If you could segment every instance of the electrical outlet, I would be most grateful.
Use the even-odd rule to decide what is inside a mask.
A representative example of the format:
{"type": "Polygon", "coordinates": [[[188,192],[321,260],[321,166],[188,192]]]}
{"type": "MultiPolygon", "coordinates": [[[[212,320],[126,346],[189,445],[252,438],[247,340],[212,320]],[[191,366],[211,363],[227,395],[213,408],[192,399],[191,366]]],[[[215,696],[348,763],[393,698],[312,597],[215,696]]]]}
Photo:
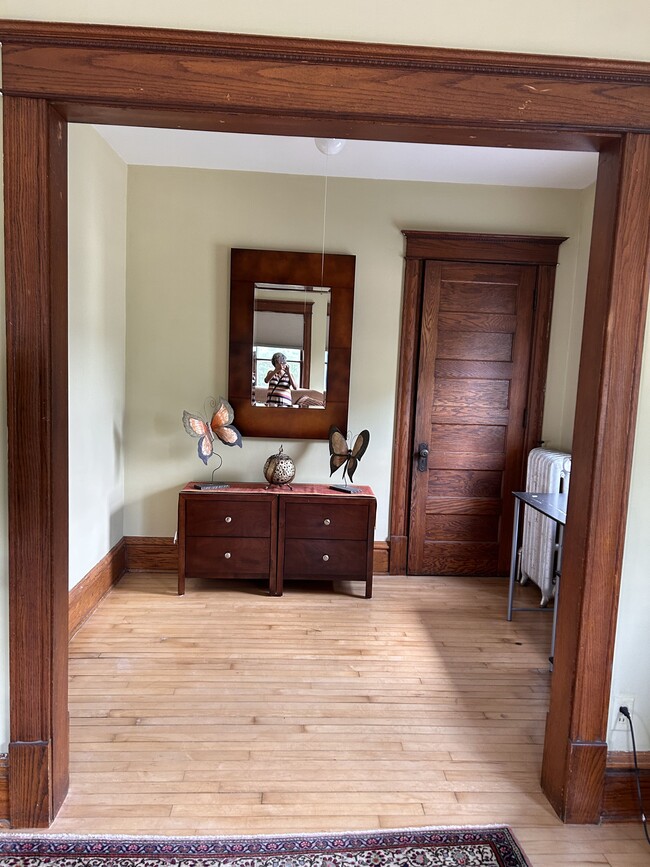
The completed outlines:
{"type": "Polygon", "coordinates": [[[628,719],[618,710],[622,706],[627,707],[631,717],[633,717],[634,711],[634,695],[617,695],[615,700],[616,714],[612,728],[613,731],[629,731],[630,725],[628,719]]]}

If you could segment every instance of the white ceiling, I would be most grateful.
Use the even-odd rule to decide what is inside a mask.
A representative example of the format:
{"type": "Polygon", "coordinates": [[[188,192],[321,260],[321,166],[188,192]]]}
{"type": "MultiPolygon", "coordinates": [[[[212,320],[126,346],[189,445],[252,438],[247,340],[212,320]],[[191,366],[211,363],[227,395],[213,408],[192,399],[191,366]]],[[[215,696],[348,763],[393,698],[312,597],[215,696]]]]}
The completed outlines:
{"type": "Polygon", "coordinates": [[[95,126],[98,132],[127,164],[314,175],[338,177],[576,189],[584,189],[596,180],[597,153],[471,147],[349,140],[338,155],[327,157],[317,150],[313,138],[250,135],[244,134],[110,126],[95,126]]]}

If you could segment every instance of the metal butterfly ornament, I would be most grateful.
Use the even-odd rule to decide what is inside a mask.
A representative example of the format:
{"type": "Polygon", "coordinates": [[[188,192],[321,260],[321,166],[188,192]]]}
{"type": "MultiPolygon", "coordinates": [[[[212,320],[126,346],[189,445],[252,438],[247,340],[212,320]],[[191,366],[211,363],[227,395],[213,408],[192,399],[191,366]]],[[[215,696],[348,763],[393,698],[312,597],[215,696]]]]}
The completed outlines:
{"type": "Polygon", "coordinates": [[[355,439],[354,444],[350,447],[345,437],[337,427],[333,426],[329,429],[330,475],[343,466],[343,480],[347,475],[351,482],[357,467],[369,444],[370,435],[368,430],[362,430],[355,439]]]}
{"type": "Polygon", "coordinates": [[[182,418],[184,427],[189,435],[199,439],[197,448],[199,457],[207,467],[209,458],[215,453],[214,448],[216,439],[228,446],[237,446],[242,447],[242,436],[232,423],[234,419],[234,411],[231,405],[221,396],[218,402],[213,398],[207,399],[204,408],[211,407],[213,413],[205,412],[205,417],[184,410],[182,418]]]}

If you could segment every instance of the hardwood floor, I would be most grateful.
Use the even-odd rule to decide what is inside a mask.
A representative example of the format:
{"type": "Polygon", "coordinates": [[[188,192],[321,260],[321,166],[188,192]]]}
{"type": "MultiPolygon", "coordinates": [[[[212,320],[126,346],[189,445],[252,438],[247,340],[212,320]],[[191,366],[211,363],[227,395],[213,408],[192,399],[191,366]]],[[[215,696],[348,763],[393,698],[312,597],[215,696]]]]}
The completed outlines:
{"type": "MultiPolygon", "coordinates": [[[[270,598],[261,585],[189,581],[186,597],[176,596],[176,575],[126,575],[71,641],[70,688],[72,767],[70,792],[52,832],[195,834],[269,833],[507,822],[515,830],[533,866],[605,864],[615,867],[650,864],[650,852],[638,825],[563,826],[541,793],[538,780],[549,684],[550,613],[517,613],[512,623],[506,622],[506,581],[488,579],[378,577],[373,600],[345,594],[364,592],[361,584],[341,585],[335,594],[329,585],[288,585],[283,598],[270,598]]],[[[522,588],[535,605],[537,590],[522,588]]]]}

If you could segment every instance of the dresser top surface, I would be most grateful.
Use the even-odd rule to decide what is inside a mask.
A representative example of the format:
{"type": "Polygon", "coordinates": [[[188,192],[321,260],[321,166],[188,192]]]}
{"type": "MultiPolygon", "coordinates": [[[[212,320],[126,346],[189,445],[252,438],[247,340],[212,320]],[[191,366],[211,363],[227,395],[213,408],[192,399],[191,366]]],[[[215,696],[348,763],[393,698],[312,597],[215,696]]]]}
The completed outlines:
{"type": "Polygon", "coordinates": [[[356,497],[367,497],[374,498],[374,494],[370,486],[350,485],[355,493],[349,493],[334,489],[326,484],[293,484],[290,489],[288,485],[268,485],[264,483],[220,482],[215,483],[227,485],[227,487],[200,490],[195,486],[206,482],[190,482],[181,490],[182,494],[202,495],[255,494],[262,494],[289,496],[318,496],[339,497],[344,500],[356,497]]]}

